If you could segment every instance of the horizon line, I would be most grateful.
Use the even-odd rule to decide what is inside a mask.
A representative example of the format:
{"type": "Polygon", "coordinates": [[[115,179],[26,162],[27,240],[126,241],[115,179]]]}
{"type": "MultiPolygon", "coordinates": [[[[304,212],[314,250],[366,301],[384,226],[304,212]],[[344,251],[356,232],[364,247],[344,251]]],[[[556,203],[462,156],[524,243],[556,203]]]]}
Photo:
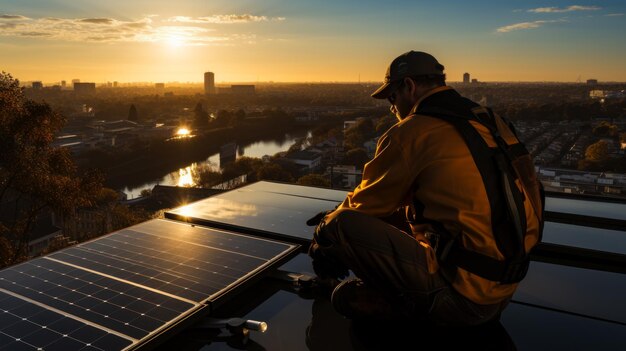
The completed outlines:
{"type": "MultiPolygon", "coordinates": [[[[361,84],[365,85],[376,84],[382,84],[382,81],[323,81],[273,81],[225,81],[215,82],[215,85],[232,85],[245,84],[249,85],[260,84],[361,84]]],[[[81,80],[80,83],[94,83],[97,85],[104,85],[115,82],[126,85],[133,84],[170,84],[203,85],[204,81],[117,81],[113,80],[101,81],[97,81],[81,80]]],[[[575,81],[558,81],[554,80],[536,81],[492,80],[486,80],[473,83],[465,83],[462,81],[446,81],[447,84],[464,84],[469,86],[474,85],[488,83],[521,83],[525,84],[538,83],[559,83],[582,84],[587,84],[587,80],[575,81]]],[[[51,86],[60,84],[62,81],[47,82],[40,80],[23,80],[13,77],[18,80],[20,84],[36,82],[41,82],[45,85],[51,86]]],[[[626,84],[626,81],[607,81],[597,80],[597,84],[626,84]]],[[[71,80],[66,80],[67,86],[72,86],[71,80]]],[[[588,80],[594,80],[592,77],[588,80]]]]}

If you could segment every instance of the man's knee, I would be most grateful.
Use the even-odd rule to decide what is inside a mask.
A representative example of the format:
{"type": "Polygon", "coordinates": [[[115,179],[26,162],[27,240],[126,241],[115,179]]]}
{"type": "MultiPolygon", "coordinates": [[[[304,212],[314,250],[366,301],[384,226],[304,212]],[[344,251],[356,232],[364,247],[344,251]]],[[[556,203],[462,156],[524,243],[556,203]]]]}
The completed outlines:
{"type": "Polygon", "coordinates": [[[335,233],[339,231],[348,231],[352,228],[358,227],[365,221],[370,221],[375,219],[375,218],[362,213],[356,211],[352,209],[338,209],[326,216],[322,222],[324,222],[323,229],[330,232],[335,233]]]}

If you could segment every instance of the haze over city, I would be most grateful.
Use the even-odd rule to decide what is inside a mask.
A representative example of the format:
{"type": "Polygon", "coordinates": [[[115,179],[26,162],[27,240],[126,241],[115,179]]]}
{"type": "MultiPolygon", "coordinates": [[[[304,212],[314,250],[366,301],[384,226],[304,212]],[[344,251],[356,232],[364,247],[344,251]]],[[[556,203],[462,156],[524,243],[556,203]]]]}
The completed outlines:
{"type": "Polygon", "coordinates": [[[216,72],[216,82],[332,82],[381,81],[387,64],[400,53],[413,49],[432,53],[445,65],[449,81],[460,81],[465,71],[482,81],[552,81],[573,82],[594,79],[601,81],[626,81],[626,71],[622,68],[626,50],[622,36],[626,29],[626,4],[621,2],[511,1],[500,3],[484,1],[448,1],[444,3],[405,1],[380,2],[366,1],[221,1],[110,1],[103,3],[95,0],[15,1],[1,0],[0,5],[0,67],[22,81],[36,80],[51,83],[78,78],[84,81],[157,82],[201,82],[204,70],[216,72]]]}

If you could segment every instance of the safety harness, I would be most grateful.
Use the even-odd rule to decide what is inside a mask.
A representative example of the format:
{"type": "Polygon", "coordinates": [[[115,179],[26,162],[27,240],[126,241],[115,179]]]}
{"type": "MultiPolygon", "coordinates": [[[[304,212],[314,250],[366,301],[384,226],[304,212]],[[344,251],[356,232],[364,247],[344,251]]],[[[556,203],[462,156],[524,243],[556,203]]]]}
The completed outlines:
{"type": "MultiPolygon", "coordinates": [[[[507,144],[497,128],[496,118],[491,110],[464,99],[471,106],[460,110],[468,112],[463,114],[432,106],[421,108],[416,113],[440,119],[452,124],[464,139],[479,171],[486,191],[491,210],[492,231],[498,248],[505,258],[504,262],[463,247],[460,233],[452,233],[444,227],[442,223],[423,217],[424,207],[414,196],[411,223],[429,223],[436,233],[427,236],[434,248],[440,264],[459,267],[488,280],[500,282],[504,284],[516,283],[522,280],[527,272],[530,260],[524,244],[527,233],[526,213],[524,205],[525,196],[514,181],[518,180],[528,193],[533,191],[540,194],[531,194],[531,203],[540,222],[539,240],[541,240],[543,211],[545,201],[541,184],[534,179],[534,184],[529,184],[526,178],[529,174],[528,167],[533,167],[529,153],[522,143],[507,144]],[[475,121],[486,127],[497,144],[497,147],[490,147],[470,121],[475,121]]],[[[502,118],[511,130],[515,134],[512,124],[502,118]]]]}

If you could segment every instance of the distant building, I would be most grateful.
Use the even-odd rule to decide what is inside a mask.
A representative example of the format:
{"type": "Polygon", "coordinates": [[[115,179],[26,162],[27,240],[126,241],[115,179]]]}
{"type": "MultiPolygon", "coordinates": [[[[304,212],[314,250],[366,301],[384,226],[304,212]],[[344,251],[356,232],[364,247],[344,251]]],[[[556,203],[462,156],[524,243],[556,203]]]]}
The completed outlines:
{"type": "Polygon", "coordinates": [[[232,94],[243,95],[253,95],[256,93],[255,89],[255,85],[232,85],[231,88],[231,92],[232,94]]]}
{"type": "Polygon", "coordinates": [[[66,81],[64,80],[61,81],[61,86],[62,88],[66,88],[66,81]]]}
{"type": "Polygon", "coordinates": [[[470,74],[468,73],[464,73],[463,76],[463,83],[465,84],[469,84],[470,82],[470,74]]]}
{"type": "Polygon", "coordinates": [[[113,87],[118,87],[118,82],[116,81],[113,82],[113,87]]]}
{"type": "Polygon", "coordinates": [[[32,82],[32,88],[37,90],[41,90],[43,87],[43,85],[41,81],[36,81],[32,82]]]}
{"type": "Polygon", "coordinates": [[[204,84],[205,94],[209,95],[211,94],[215,94],[215,86],[214,73],[212,72],[205,72],[204,75],[204,84]]]}
{"type": "Polygon", "coordinates": [[[80,83],[80,79],[72,79],[72,84],[79,83],[80,83]]]}
{"type": "Polygon", "coordinates": [[[588,79],[587,81],[587,85],[596,85],[598,84],[598,80],[596,79],[588,79]]]}
{"type": "Polygon", "coordinates": [[[156,89],[160,89],[160,90],[164,89],[165,86],[164,83],[155,83],[155,87],[156,89]]]}
{"type": "Polygon", "coordinates": [[[320,153],[304,150],[301,151],[293,152],[289,154],[285,157],[286,159],[295,163],[295,164],[303,166],[310,170],[318,168],[321,164],[322,155],[320,153]]]}
{"type": "Polygon", "coordinates": [[[471,84],[478,84],[478,80],[475,78],[473,79],[471,79],[471,84]]]}
{"type": "Polygon", "coordinates": [[[86,82],[84,83],[76,82],[73,84],[74,90],[74,92],[78,94],[90,94],[95,93],[96,89],[96,87],[95,83],[90,83],[86,82]]]}

